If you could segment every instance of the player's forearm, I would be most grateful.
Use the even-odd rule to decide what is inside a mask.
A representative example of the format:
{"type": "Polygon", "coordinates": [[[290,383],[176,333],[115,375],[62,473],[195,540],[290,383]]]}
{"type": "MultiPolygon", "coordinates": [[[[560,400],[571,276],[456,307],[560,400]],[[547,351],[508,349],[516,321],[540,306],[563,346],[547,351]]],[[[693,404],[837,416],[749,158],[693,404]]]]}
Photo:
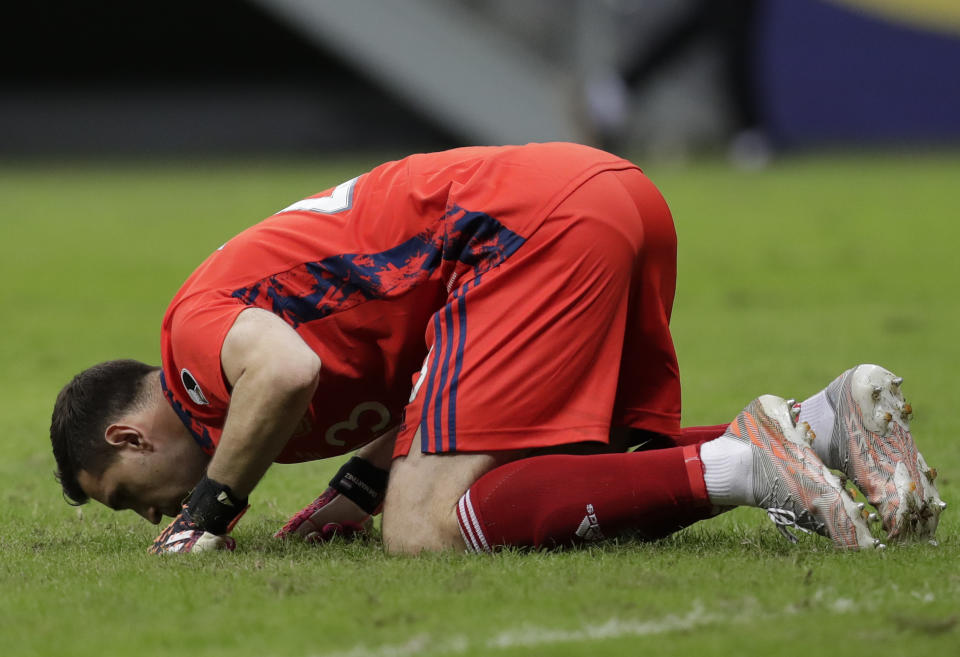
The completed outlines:
{"type": "Polygon", "coordinates": [[[252,364],[230,378],[234,384],[231,402],[220,443],[206,473],[191,493],[189,501],[167,529],[156,539],[151,548],[151,553],[186,552],[223,548],[232,549],[235,544],[228,534],[247,508],[247,498],[270,465],[283,448],[309,404],[317,385],[320,365],[318,358],[286,361],[280,357],[263,361],[255,352],[248,362],[252,364]]]}
{"type": "Polygon", "coordinates": [[[282,450],[309,406],[317,385],[319,366],[312,370],[305,368],[293,373],[275,364],[261,368],[246,370],[235,383],[221,440],[207,470],[207,477],[227,486],[240,498],[247,497],[282,450]]]}
{"type": "Polygon", "coordinates": [[[393,455],[393,451],[396,438],[398,432],[398,428],[394,428],[358,449],[355,455],[356,456],[365,460],[376,467],[385,470],[389,470],[393,455]]]}

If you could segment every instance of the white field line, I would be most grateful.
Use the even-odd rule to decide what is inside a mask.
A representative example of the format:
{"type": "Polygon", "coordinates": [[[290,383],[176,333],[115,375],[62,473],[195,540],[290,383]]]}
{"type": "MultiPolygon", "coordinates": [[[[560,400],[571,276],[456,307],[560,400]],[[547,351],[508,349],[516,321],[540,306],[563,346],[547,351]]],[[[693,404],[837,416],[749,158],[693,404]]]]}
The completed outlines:
{"type": "MultiPolygon", "coordinates": [[[[687,613],[680,615],[672,614],[653,619],[632,619],[612,618],[601,623],[584,624],[568,628],[542,627],[526,623],[483,638],[472,638],[462,635],[433,636],[427,633],[418,634],[403,643],[374,646],[359,644],[345,651],[316,654],[310,657],[424,657],[428,655],[455,655],[473,651],[485,654],[516,647],[527,648],[592,641],[657,635],[691,630],[715,624],[744,624],[773,621],[790,617],[803,612],[791,603],[780,609],[771,609],[758,603],[754,598],[748,596],[729,608],[738,610],[732,614],[706,610],[701,602],[696,601],[687,613]]],[[[855,601],[840,595],[832,587],[817,589],[809,601],[817,608],[828,610],[835,614],[868,613],[873,604],[867,600],[855,601]]],[[[925,603],[934,602],[933,593],[912,591],[911,595],[925,603]]]]}
{"type": "Polygon", "coordinates": [[[485,652],[518,647],[536,647],[548,645],[655,635],[687,630],[721,621],[733,621],[737,617],[708,613],[698,604],[682,616],[668,615],[658,619],[646,620],[626,620],[614,618],[600,624],[591,624],[569,629],[550,628],[525,625],[500,632],[486,639],[472,640],[464,636],[442,637],[432,637],[428,634],[420,634],[401,644],[387,644],[375,647],[358,645],[346,651],[322,654],[314,657],[410,657],[428,654],[461,654],[473,649],[480,649],[485,652]]]}
{"type": "MultiPolygon", "coordinates": [[[[462,635],[433,636],[427,633],[415,635],[405,642],[370,647],[361,643],[345,651],[318,654],[310,657],[424,657],[428,655],[455,655],[473,651],[485,654],[515,647],[530,648],[590,641],[649,636],[685,631],[716,624],[732,624],[768,622],[802,613],[794,604],[788,604],[781,609],[771,609],[761,605],[754,599],[749,597],[728,608],[737,609],[735,613],[708,612],[698,600],[687,613],[680,615],[671,614],[655,619],[629,619],[613,618],[601,623],[585,624],[568,628],[543,627],[527,624],[504,630],[485,638],[472,638],[462,635]]],[[[855,602],[839,595],[832,587],[816,590],[811,600],[817,608],[830,610],[833,614],[866,613],[872,605],[867,601],[855,602]]],[[[926,604],[935,599],[932,593],[914,592],[910,594],[926,604]]]]}

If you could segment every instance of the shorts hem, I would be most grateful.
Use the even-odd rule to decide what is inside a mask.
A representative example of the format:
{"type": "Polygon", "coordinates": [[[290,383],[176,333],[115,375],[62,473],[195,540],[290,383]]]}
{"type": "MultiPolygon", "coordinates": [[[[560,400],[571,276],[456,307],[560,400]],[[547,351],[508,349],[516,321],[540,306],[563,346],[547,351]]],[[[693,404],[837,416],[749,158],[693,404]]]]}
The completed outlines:
{"type": "MultiPolygon", "coordinates": [[[[531,428],[499,429],[484,431],[458,431],[456,437],[456,448],[452,450],[427,450],[423,453],[442,453],[440,454],[502,452],[549,447],[584,442],[609,443],[609,426],[599,425],[592,427],[565,428],[561,430],[550,428],[531,428]]],[[[401,432],[396,441],[393,457],[406,456],[412,447],[417,434],[417,427],[407,432],[401,432]]]]}
{"type": "Polygon", "coordinates": [[[626,409],[619,414],[617,426],[628,426],[635,429],[645,430],[675,438],[681,434],[681,417],[679,412],[673,413],[664,413],[641,409],[626,409]]]}
{"type": "MultiPolygon", "coordinates": [[[[610,443],[610,430],[612,425],[605,424],[562,429],[550,428],[529,428],[494,429],[481,431],[456,431],[456,448],[452,450],[425,449],[424,453],[435,453],[452,454],[456,453],[499,452],[552,447],[585,442],[610,443]]],[[[628,426],[672,437],[680,435],[680,414],[660,413],[636,409],[624,412],[616,426],[628,426]]],[[[406,456],[412,448],[419,426],[412,426],[400,432],[395,445],[393,457],[406,456]]]]}

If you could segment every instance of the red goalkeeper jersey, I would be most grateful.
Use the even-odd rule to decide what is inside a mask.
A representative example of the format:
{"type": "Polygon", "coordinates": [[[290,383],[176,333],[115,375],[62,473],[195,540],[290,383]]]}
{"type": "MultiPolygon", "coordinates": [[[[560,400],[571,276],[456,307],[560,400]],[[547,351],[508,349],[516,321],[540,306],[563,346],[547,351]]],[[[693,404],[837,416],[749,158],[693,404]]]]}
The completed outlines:
{"type": "MultiPolygon", "coordinates": [[[[389,163],[293,205],[240,233],[207,258],[182,286],[170,304],[162,323],[162,381],[166,397],[202,448],[212,454],[219,440],[231,397],[219,363],[223,340],[239,313],[250,306],[269,310],[289,323],[322,360],[320,382],[310,408],[277,461],[296,462],[334,456],[354,449],[400,423],[414,380],[435,341],[431,318],[444,309],[456,291],[509,260],[569,193],[600,171],[635,169],[630,163],[604,152],[570,144],[538,144],[519,147],[475,147],[413,156],[389,163]]],[[[448,355],[453,369],[458,354],[448,355]]]]}

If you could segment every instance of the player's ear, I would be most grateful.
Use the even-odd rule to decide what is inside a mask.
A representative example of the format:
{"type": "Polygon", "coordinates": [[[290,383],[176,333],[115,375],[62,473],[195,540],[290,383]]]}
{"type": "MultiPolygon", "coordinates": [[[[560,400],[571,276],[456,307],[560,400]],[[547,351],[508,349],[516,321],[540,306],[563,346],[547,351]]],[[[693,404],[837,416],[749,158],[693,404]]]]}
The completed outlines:
{"type": "Polygon", "coordinates": [[[105,431],[104,437],[107,443],[116,448],[130,448],[144,450],[148,450],[152,448],[152,444],[147,438],[144,433],[139,427],[121,422],[117,422],[109,425],[105,431]]]}

